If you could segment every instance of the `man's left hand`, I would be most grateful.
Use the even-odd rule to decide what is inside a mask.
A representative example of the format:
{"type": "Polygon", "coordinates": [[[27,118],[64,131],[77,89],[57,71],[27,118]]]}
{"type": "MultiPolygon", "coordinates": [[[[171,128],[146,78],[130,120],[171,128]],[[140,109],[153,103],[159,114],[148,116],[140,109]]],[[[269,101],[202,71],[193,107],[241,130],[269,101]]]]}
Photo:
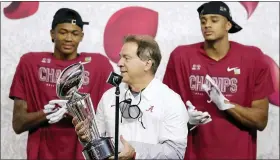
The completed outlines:
{"type": "MultiPolygon", "coordinates": [[[[124,139],[122,135],[121,134],[120,139],[121,143],[123,144],[123,148],[122,152],[118,154],[118,159],[121,160],[133,160],[135,157],[134,158],[135,154],[135,149],[124,139]]],[[[112,160],[114,159],[114,156],[113,156],[108,159],[112,160]]]]}
{"type": "Polygon", "coordinates": [[[207,79],[210,83],[211,87],[209,87],[205,84],[202,85],[202,87],[206,93],[207,93],[210,99],[211,100],[207,102],[210,103],[212,101],[214,102],[219,109],[220,110],[227,110],[231,108],[234,108],[235,105],[231,104],[229,101],[222,93],[215,82],[214,81],[210,76],[206,75],[206,81],[207,79]]]}

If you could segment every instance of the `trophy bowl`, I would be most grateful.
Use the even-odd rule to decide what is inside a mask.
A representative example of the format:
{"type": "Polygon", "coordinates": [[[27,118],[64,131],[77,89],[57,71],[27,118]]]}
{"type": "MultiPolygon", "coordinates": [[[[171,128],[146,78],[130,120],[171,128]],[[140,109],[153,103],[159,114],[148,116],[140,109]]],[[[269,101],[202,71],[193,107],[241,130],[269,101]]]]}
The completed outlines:
{"type": "Polygon", "coordinates": [[[82,86],[84,73],[84,67],[82,63],[76,63],[69,66],[63,70],[58,78],[56,85],[56,91],[59,98],[64,99],[70,99],[73,93],[78,91],[81,86],[82,86]]]}

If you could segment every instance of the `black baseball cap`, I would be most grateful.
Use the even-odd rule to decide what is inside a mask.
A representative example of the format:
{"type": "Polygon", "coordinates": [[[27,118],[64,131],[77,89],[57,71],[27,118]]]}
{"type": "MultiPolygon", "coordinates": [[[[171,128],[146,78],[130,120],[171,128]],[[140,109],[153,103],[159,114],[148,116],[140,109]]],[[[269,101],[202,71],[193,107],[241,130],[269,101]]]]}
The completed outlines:
{"type": "Polygon", "coordinates": [[[83,25],[89,25],[89,22],[83,22],[83,21],[79,13],[76,11],[72,9],[66,8],[60,8],[55,14],[53,18],[52,24],[52,28],[53,30],[56,26],[57,25],[63,23],[70,23],[74,24],[78,26],[83,30],[83,25]]]}
{"type": "Polygon", "coordinates": [[[231,33],[235,33],[240,31],[241,29],[242,31],[242,27],[238,25],[238,24],[233,21],[230,11],[229,7],[223,2],[219,1],[211,1],[206,3],[205,3],[200,6],[197,10],[199,14],[200,15],[213,14],[217,14],[221,15],[225,17],[231,22],[232,26],[232,28],[227,32],[231,33]]]}

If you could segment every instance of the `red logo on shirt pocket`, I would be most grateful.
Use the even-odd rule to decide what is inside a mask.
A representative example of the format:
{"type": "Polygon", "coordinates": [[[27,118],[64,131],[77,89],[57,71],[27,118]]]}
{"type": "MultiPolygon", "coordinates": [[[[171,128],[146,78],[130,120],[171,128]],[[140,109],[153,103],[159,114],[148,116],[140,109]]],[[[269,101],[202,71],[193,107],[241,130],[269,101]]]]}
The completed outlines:
{"type": "Polygon", "coordinates": [[[148,111],[153,112],[153,107],[155,106],[151,106],[150,108],[145,111],[148,111]]]}

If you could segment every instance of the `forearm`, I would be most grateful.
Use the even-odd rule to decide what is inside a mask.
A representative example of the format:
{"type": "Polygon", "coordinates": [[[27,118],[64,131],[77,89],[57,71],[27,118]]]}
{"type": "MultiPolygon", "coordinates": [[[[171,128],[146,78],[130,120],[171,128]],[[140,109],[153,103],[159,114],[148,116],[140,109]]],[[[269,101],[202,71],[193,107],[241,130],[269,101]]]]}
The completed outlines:
{"type": "Polygon", "coordinates": [[[264,112],[265,112],[263,109],[257,108],[244,107],[234,103],[235,107],[227,110],[225,111],[228,113],[236,120],[238,121],[245,126],[250,128],[255,129],[262,131],[266,127],[267,123],[267,118],[268,118],[264,112]]]}
{"type": "Polygon", "coordinates": [[[136,154],[136,159],[183,159],[185,153],[186,147],[186,139],[185,141],[178,143],[176,143],[172,141],[166,141],[160,144],[150,144],[138,142],[128,142],[135,148],[136,154]]]}
{"type": "Polygon", "coordinates": [[[43,111],[39,111],[37,112],[27,113],[22,114],[22,112],[15,115],[14,114],[13,125],[14,131],[18,134],[19,134],[26,131],[37,128],[38,127],[43,123],[47,122],[46,115],[43,111]],[[22,115],[19,115],[20,114],[22,115]]]}

